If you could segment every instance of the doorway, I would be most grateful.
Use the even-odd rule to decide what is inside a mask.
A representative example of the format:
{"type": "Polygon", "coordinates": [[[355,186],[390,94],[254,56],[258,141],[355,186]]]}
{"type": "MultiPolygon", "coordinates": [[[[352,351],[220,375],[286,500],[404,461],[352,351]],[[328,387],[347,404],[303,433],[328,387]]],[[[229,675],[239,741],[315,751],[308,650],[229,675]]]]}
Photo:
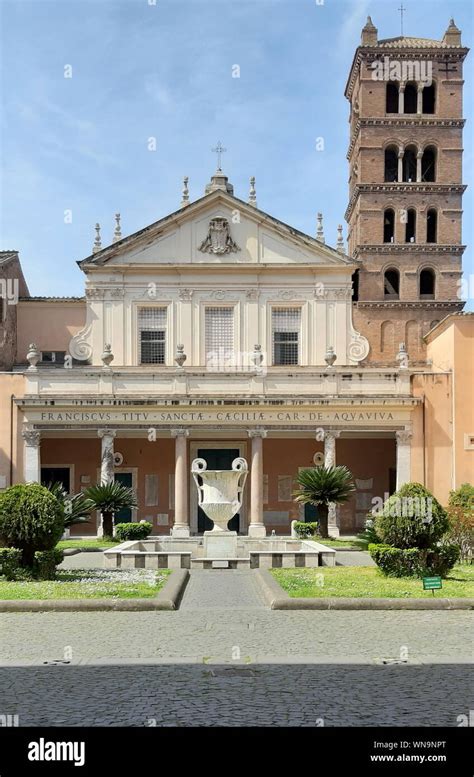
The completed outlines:
{"type": "MultiPolygon", "coordinates": [[[[133,484],[133,476],[132,472],[115,472],[114,476],[114,480],[122,485],[128,488],[132,488],[133,484]]],[[[125,523],[132,522],[132,508],[126,508],[114,514],[114,525],[121,523],[125,523]]]]}

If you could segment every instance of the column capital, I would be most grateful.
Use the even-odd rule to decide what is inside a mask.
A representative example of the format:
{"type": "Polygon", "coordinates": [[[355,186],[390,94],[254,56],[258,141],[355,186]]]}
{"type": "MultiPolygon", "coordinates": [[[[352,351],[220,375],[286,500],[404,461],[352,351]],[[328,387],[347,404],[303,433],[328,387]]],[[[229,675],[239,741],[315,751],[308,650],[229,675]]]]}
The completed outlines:
{"type": "Polygon", "coordinates": [[[114,438],[115,438],[116,434],[117,434],[117,430],[113,429],[102,428],[97,430],[97,434],[99,438],[103,438],[107,436],[114,438]]]}
{"type": "Polygon", "coordinates": [[[31,429],[24,429],[22,432],[22,436],[27,446],[35,448],[39,447],[41,443],[41,432],[37,430],[31,429]]]}
{"type": "Polygon", "coordinates": [[[398,430],[394,433],[396,434],[397,444],[409,444],[412,437],[413,436],[411,431],[409,430],[398,430]]]}
{"type": "Polygon", "coordinates": [[[247,431],[249,438],[253,439],[254,438],[265,438],[267,435],[267,430],[263,428],[258,427],[253,429],[248,429],[247,431]]]}
{"type": "Polygon", "coordinates": [[[190,432],[189,433],[189,429],[185,428],[175,428],[170,430],[170,433],[172,437],[188,437],[190,432]]]}

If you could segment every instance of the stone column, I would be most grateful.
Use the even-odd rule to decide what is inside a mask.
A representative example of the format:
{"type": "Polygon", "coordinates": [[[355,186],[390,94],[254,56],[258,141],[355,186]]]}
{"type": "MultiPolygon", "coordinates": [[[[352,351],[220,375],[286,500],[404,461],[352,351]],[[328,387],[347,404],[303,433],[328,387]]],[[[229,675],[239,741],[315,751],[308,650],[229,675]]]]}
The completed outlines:
{"type": "Polygon", "coordinates": [[[399,115],[404,113],[404,96],[405,86],[404,84],[400,84],[399,90],[398,111],[399,115]]]}
{"type": "Polygon", "coordinates": [[[26,429],[22,431],[22,436],[24,440],[24,477],[25,483],[41,483],[41,459],[40,455],[41,433],[36,430],[26,429]]]}
{"type": "Polygon", "coordinates": [[[411,442],[412,432],[408,430],[401,430],[396,432],[396,487],[397,491],[402,485],[411,481],[411,442]]]}
{"type": "MultiPolygon", "coordinates": [[[[340,430],[326,430],[324,438],[324,464],[326,468],[336,466],[336,440],[340,435],[340,430]]],[[[331,537],[339,537],[340,533],[337,516],[336,504],[330,502],[328,512],[328,532],[331,537]]]]}
{"type": "MultiPolygon", "coordinates": [[[[114,482],[114,439],[116,435],[116,430],[106,429],[98,429],[97,433],[101,441],[101,455],[100,484],[105,485],[114,482]]],[[[103,537],[103,519],[101,513],[97,530],[97,537],[103,537]]]]}
{"type": "Polygon", "coordinates": [[[187,438],[189,435],[189,430],[183,428],[171,429],[171,434],[175,439],[175,517],[174,524],[172,528],[172,536],[177,537],[190,537],[190,531],[188,505],[188,487],[189,475],[187,463],[187,438]]]}
{"type": "Polygon", "coordinates": [[[416,163],[416,180],[417,182],[421,182],[422,176],[422,158],[423,154],[422,150],[417,152],[416,163]]]}
{"type": "Polygon", "coordinates": [[[253,429],[248,431],[249,438],[251,439],[251,456],[250,479],[251,492],[250,497],[250,521],[248,529],[248,536],[256,538],[265,538],[266,532],[263,516],[263,440],[267,433],[263,428],[253,429]]]}
{"type": "Polygon", "coordinates": [[[418,84],[417,93],[417,114],[422,114],[422,106],[423,90],[423,86],[422,84],[418,84]]]}
{"type": "Polygon", "coordinates": [[[403,153],[404,155],[403,149],[399,149],[398,156],[398,182],[403,182],[403,153]]]}
{"type": "Polygon", "coordinates": [[[101,484],[107,484],[114,481],[114,439],[116,435],[116,430],[104,429],[99,429],[97,433],[99,438],[101,439],[101,471],[100,478],[101,484]]]}

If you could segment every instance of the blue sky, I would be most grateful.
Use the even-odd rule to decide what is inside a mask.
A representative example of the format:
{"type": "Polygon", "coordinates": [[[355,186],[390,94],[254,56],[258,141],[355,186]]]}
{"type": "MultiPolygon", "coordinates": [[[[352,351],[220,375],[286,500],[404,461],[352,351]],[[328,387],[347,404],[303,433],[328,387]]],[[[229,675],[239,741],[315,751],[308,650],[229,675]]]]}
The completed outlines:
{"type": "MultiPolygon", "coordinates": [[[[210,150],[220,139],[228,150],[222,162],[239,198],[247,199],[249,176],[256,175],[258,203],[263,210],[305,232],[315,234],[315,213],[323,211],[327,243],[336,244],[336,225],[342,221],[347,202],[348,104],[343,95],[347,75],[367,14],[371,15],[381,38],[400,35],[399,0],[306,0],[155,0],[52,0],[0,0],[2,59],[1,248],[19,250],[31,293],[41,295],[82,295],[84,277],[74,263],[91,253],[95,221],[101,222],[103,246],[112,241],[115,211],[122,213],[122,234],[129,234],[177,209],[180,201],[183,175],[189,175],[191,200],[201,196],[217,162],[210,150]],[[316,151],[316,137],[324,137],[324,151],[316,151]],[[148,151],[149,137],[156,137],[156,151],[148,151]],[[72,210],[72,223],[63,223],[66,210],[72,210]],[[240,66],[240,78],[232,78],[232,66],[240,66]],[[72,78],[63,78],[66,65],[72,66],[72,78]]],[[[467,46],[472,42],[472,14],[470,1],[405,0],[405,34],[440,39],[453,15],[467,46]]],[[[472,54],[466,68],[464,183],[472,182],[472,54]]],[[[464,242],[471,243],[471,190],[464,199],[464,242]]],[[[474,275],[472,253],[465,254],[465,270],[474,275]]]]}

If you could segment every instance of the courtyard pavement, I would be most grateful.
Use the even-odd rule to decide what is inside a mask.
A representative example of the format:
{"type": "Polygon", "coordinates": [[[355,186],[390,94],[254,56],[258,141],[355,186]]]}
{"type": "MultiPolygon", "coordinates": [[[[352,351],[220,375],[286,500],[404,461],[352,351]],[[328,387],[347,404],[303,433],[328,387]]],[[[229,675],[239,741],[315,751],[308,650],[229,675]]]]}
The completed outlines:
{"type": "Polygon", "coordinates": [[[472,615],[464,611],[271,611],[265,608],[251,572],[232,570],[193,570],[179,612],[11,613],[0,615],[0,693],[2,714],[19,714],[20,725],[122,725],[331,726],[457,726],[457,718],[473,709],[469,663],[472,659],[472,615]],[[392,663],[401,657],[407,662],[402,664],[392,663]]]}

